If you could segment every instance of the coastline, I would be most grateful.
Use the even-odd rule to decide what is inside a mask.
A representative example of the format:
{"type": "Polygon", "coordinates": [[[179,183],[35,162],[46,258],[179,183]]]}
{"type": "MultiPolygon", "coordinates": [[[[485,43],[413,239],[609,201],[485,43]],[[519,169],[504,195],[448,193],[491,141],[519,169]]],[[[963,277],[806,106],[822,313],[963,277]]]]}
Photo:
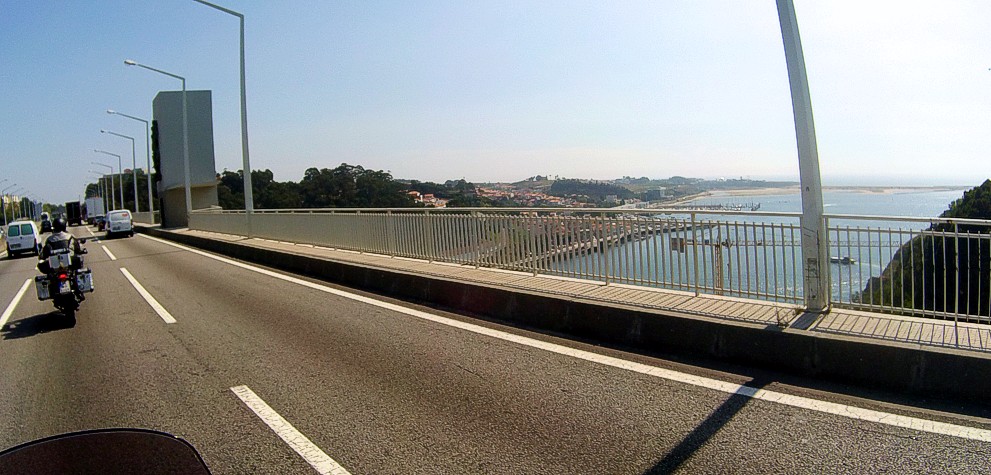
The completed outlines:
{"type": "MultiPolygon", "coordinates": [[[[661,208],[673,206],[695,205],[699,200],[710,199],[730,202],[743,201],[757,197],[796,196],[800,194],[801,188],[797,185],[792,186],[713,190],[704,191],[676,199],[649,203],[648,208],[661,208]]],[[[878,196],[914,193],[963,192],[970,187],[957,186],[823,186],[824,192],[878,196]]]]}
{"type": "MultiPolygon", "coordinates": [[[[912,186],[824,186],[822,191],[835,192],[843,192],[865,194],[882,194],[886,195],[904,193],[914,193],[935,192],[967,190],[967,187],[939,186],[926,187],[912,186]]],[[[787,187],[775,187],[726,190],[712,190],[680,199],[678,202],[693,200],[706,197],[735,197],[781,195],[800,194],[800,186],[791,186],[787,187]]]]}

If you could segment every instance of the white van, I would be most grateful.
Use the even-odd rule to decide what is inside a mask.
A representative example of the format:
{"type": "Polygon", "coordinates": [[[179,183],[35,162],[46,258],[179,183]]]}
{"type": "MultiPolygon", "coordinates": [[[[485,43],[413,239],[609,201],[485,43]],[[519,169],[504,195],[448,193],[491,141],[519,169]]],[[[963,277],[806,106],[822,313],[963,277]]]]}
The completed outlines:
{"type": "Polygon", "coordinates": [[[107,237],[114,235],[122,235],[133,236],[133,226],[131,213],[127,210],[113,210],[106,214],[106,222],[105,226],[107,237]]]}
{"type": "Polygon", "coordinates": [[[32,253],[36,255],[40,255],[42,247],[42,243],[38,229],[33,221],[16,221],[9,224],[6,230],[6,249],[8,256],[12,256],[17,253],[32,253]]]}

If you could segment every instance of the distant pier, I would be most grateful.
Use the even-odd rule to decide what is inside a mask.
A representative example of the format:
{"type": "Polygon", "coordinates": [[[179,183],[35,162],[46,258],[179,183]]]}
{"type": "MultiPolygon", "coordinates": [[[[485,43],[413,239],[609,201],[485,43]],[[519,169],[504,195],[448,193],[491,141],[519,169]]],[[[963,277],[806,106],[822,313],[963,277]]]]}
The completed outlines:
{"type": "Polygon", "coordinates": [[[655,204],[651,203],[650,208],[654,208],[691,211],[695,210],[702,211],[731,211],[735,212],[744,211],[758,211],[761,207],[761,203],[734,203],[712,204],[686,204],[666,205],[662,203],[655,204]]]}

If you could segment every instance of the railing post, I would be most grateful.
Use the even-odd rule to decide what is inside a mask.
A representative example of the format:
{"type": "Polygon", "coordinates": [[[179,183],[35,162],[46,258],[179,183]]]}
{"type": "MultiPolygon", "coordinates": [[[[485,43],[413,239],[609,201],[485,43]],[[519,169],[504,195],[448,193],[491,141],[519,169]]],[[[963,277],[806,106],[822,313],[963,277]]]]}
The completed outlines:
{"type": "MultiPolygon", "coordinates": [[[[355,213],[355,219],[357,226],[350,227],[351,229],[358,228],[360,231],[368,227],[363,225],[361,217],[361,211],[357,210],[355,213]]],[[[359,254],[364,254],[365,249],[364,245],[356,245],[352,239],[352,246],[358,249],[359,254]]],[[[354,233],[352,230],[351,237],[354,238],[354,233]]]]}
{"type": "Polygon", "coordinates": [[[821,182],[811,102],[804,59],[796,17],[792,0],[776,0],[785,53],[791,93],[798,149],[802,203],[801,233],[804,294],[806,309],[812,312],[828,312],[826,280],[822,275],[822,269],[828,261],[824,245],[824,227],[821,182]]]}
{"type": "Polygon", "coordinates": [[[605,284],[609,284],[612,271],[611,266],[611,258],[609,252],[609,240],[606,232],[607,228],[606,223],[606,217],[604,212],[600,213],[601,231],[601,252],[603,256],[604,278],[605,284]]]}
{"type": "Polygon", "coordinates": [[[396,227],[393,222],[392,214],[392,210],[387,210],[386,215],[386,232],[387,248],[390,258],[395,257],[395,248],[394,244],[395,232],[396,227]]]}
{"type": "MultiPolygon", "coordinates": [[[[960,285],[960,248],[958,223],[954,222],[954,269],[955,274],[954,277],[955,284],[954,295],[954,331],[956,342],[956,346],[959,346],[959,329],[958,325],[959,315],[959,297],[960,293],[959,289],[960,285]]],[[[944,270],[944,276],[947,274],[944,270]]]]}
{"type": "Polygon", "coordinates": [[[483,225],[482,222],[481,213],[472,210],[469,214],[472,224],[470,228],[471,232],[470,236],[472,240],[471,242],[472,248],[477,252],[474,258],[474,265],[475,269],[479,268],[483,257],[482,242],[483,225]]]}
{"type": "MultiPolygon", "coordinates": [[[[825,250],[825,259],[822,264],[830,262],[831,254],[831,241],[829,235],[829,222],[828,217],[823,217],[823,235],[824,237],[822,245],[825,250]]],[[[826,275],[826,287],[828,290],[825,296],[825,301],[827,308],[831,308],[832,304],[832,290],[833,286],[832,273],[832,268],[827,266],[828,272],[826,275]]],[[[840,254],[834,257],[841,257],[840,254]]]]}
{"type": "Polygon", "coordinates": [[[538,249],[536,233],[537,224],[539,220],[539,216],[533,215],[533,222],[527,227],[527,231],[530,236],[530,247],[532,274],[535,278],[538,274],[538,249]]]}
{"type": "Polygon", "coordinates": [[[698,240],[696,218],[696,214],[692,212],[690,216],[691,222],[692,241],[693,249],[693,272],[694,292],[696,297],[700,295],[699,286],[699,274],[698,251],[698,240]]]}
{"type": "Polygon", "coordinates": [[[433,263],[435,259],[436,253],[436,248],[434,228],[432,220],[430,218],[430,211],[425,209],[425,221],[427,232],[427,237],[429,244],[429,249],[428,262],[433,263]]]}

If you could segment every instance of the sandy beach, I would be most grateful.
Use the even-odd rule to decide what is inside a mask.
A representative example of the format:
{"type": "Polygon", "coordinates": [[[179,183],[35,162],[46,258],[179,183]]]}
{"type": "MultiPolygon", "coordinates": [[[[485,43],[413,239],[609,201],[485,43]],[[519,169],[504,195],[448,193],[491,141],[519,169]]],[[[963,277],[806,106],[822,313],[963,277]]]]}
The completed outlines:
{"type": "MultiPolygon", "coordinates": [[[[745,198],[759,196],[795,195],[800,194],[800,186],[796,186],[717,190],[711,190],[686,196],[675,200],[655,203],[654,206],[684,205],[703,198],[745,198]]],[[[918,193],[968,190],[968,187],[939,186],[934,187],[864,186],[826,186],[822,188],[826,192],[834,192],[883,195],[906,193],[918,193]]]]}

